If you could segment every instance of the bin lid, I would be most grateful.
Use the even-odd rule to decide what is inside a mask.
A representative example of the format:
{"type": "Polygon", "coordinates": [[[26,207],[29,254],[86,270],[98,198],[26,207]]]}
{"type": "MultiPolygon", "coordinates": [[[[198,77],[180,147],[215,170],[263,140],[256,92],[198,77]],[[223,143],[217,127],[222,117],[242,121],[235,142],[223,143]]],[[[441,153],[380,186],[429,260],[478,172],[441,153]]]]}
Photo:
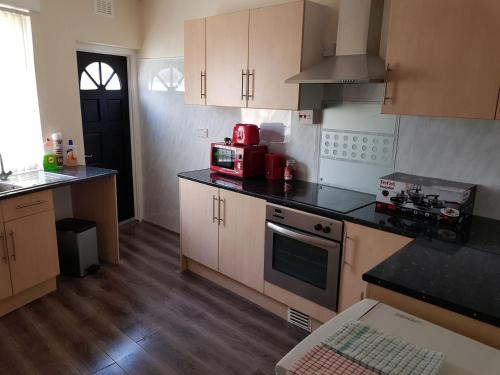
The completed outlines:
{"type": "Polygon", "coordinates": [[[92,228],[96,226],[95,222],[82,219],[72,218],[66,218],[60,220],[56,222],[56,227],[57,231],[61,231],[65,232],[70,231],[76,233],[81,233],[92,228]]]}

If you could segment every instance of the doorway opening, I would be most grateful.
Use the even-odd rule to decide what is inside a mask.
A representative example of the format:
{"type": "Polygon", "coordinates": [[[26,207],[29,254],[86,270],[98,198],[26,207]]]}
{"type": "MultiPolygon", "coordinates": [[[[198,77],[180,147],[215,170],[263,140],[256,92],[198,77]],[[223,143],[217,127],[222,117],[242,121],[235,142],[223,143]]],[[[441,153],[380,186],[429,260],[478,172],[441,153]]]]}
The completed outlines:
{"type": "Polygon", "coordinates": [[[86,165],[117,170],[117,193],[118,215],[119,221],[124,221],[135,217],[130,123],[127,60],[124,56],[111,55],[77,51],[77,59],[79,82],[81,111],[86,165]]]}

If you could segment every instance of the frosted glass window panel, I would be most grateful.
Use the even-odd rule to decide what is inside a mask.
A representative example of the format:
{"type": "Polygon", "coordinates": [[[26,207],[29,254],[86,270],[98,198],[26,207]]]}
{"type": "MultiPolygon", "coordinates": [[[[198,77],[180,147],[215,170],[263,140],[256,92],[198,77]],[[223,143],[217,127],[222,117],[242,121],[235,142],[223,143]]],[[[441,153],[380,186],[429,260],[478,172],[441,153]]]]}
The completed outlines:
{"type": "Polygon", "coordinates": [[[115,72],[113,75],[106,86],[105,87],[106,90],[111,91],[117,90],[121,90],[121,84],[117,74],[115,72]]]}
{"type": "Polygon", "coordinates": [[[102,84],[106,84],[110,78],[114,71],[108,64],[104,63],[101,62],[101,68],[102,84]]]}
{"type": "Polygon", "coordinates": [[[149,90],[152,91],[167,91],[167,87],[166,86],[161,80],[158,76],[155,76],[151,81],[149,86],[149,90]]]}
{"type": "Polygon", "coordinates": [[[41,167],[43,155],[42,133],[41,128],[34,65],[30,16],[0,10],[0,49],[2,53],[0,60],[0,149],[6,169],[18,172],[37,169],[41,167]]]}
{"type": "Polygon", "coordinates": [[[99,63],[98,62],[94,62],[94,63],[89,64],[85,69],[91,78],[99,85],[103,84],[101,82],[99,67],[99,63]]]}
{"type": "Polygon", "coordinates": [[[83,90],[95,90],[98,88],[92,79],[89,77],[88,73],[84,71],[85,72],[82,72],[80,83],[80,89],[83,90]]]}

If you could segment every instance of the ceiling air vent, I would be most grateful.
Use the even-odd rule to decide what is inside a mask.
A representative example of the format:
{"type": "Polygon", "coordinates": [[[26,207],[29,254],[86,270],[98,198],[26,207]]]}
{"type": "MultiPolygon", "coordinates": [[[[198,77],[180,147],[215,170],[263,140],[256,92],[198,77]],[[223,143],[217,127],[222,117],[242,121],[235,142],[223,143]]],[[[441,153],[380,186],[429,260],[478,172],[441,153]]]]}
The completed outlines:
{"type": "Polygon", "coordinates": [[[114,7],[113,0],[95,0],[95,13],[98,15],[108,17],[113,17],[114,13],[114,7]]]}
{"type": "Polygon", "coordinates": [[[307,315],[301,312],[289,307],[288,310],[288,322],[297,326],[309,332],[313,331],[312,330],[312,323],[311,318],[307,315]]]}

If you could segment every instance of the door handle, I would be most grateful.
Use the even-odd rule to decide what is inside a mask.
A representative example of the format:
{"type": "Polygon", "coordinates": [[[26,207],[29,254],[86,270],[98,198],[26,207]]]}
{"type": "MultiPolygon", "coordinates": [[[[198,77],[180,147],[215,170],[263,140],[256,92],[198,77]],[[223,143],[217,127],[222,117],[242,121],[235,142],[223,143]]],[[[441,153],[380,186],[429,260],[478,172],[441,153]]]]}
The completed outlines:
{"type": "Polygon", "coordinates": [[[225,210],[226,206],[225,199],[223,198],[219,198],[219,225],[222,221],[222,223],[225,227],[225,210]],[[222,219],[221,212],[221,205],[223,205],[222,214],[223,214],[223,218],[222,219]]]}
{"type": "Polygon", "coordinates": [[[93,154],[89,154],[91,155],[84,155],[85,158],[92,158],[93,156],[93,154]]]}
{"type": "Polygon", "coordinates": [[[344,238],[344,242],[342,260],[342,264],[348,265],[352,267],[354,265],[346,260],[347,250],[347,248],[346,243],[347,245],[347,240],[354,241],[354,238],[350,237],[346,234],[345,234],[344,238]]]}
{"type": "Polygon", "coordinates": [[[14,261],[16,261],[16,250],[15,239],[15,235],[13,230],[12,229],[9,233],[10,238],[11,236],[12,246],[12,254],[11,256],[14,261]]]}
{"type": "MultiPolygon", "coordinates": [[[[213,197],[212,205],[213,213],[213,219],[212,223],[215,223],[216,220],[219,221],[219,219],[215,214],[215,202],[218,202],[218,196],[217,198],[214,194],[213,197]]],[[[218,210],[220,211],[220,207],[218,210]]],[[[220,222],[219,223],[220,225],[220,222]]]]}
{"type": "Polygon", "coordinates": [[[202,71],[200,71],[200,85],[201,95],[201,99],[206,98],[206,73],[205,73],[202,71]]]}
{"type": "Polygon", "coordinates": [[[387,87],[389,80],[389,74],[392,70],[389,64],[387,64],[386,67],[386,75],[384,85],[383,97],[382,104],[385,105],[387,100],[392,100],[392,97],[388,97],[387,94],[387,87]]]}
{"type": "Polygon", "coordinates": [[[247,70],[247,81],[248,79],[247,87],[248,93],[247,91],[247,96],[248,100],[254,100],[254,96],[255,80],[255,69],[254,71],[253,69],[251,74],[249,70],[247,70]],[[250,93],[250,77],[252,77],[251,94],[250,93]]]}
{"type": "Polygon", "coordinates": [[[267,227],[272,230],[283,235],[288,237],[305,243],[314,246],[325,248],[331,248],[339,246],[336,242],[320,238],[321,237],[312,236],[296,232],[286,228],[282,227],[271,222],[267,222],[267,227]]]}
{"type": "Polygon", "coordinates": [[[2,244],[3,251],[3,255],[2,258],[5,263],[8,263],[8,254],[7,247],[5,241],[5,236],[4,232],[1,232],[0,235],[0,240],[2,244]]]}
{"type": "Polygon", "coordinates": [[[248,73],[244,73],[246,72],[242,69],[241,78],[241,100],[248,99],[248,81],[246,90],[244,89],[244,85],[245,77],[248,78],[248,73]]]}
{"type": "Polygon", "coordinates": [[[16,209],[21,209],[30,207],[42,204],[46,202],[47,201],[40,200],[29,203],[16,206],[16,209]]]}

